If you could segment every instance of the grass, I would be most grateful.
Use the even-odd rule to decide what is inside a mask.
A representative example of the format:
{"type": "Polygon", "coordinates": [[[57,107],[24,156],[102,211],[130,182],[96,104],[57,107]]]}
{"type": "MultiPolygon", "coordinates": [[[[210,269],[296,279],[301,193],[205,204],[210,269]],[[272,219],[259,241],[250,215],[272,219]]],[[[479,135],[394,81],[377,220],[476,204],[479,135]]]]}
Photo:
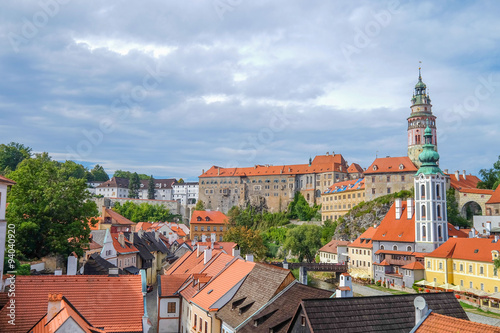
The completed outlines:
{"type": "Polygon", "coordinates": [[[494,318],[500,318],[500,314],[494,312],[486,311],[482,309],[466,303],[461,301],[460,300],[460,304],[465,311],[482,315],[494,318]]]}

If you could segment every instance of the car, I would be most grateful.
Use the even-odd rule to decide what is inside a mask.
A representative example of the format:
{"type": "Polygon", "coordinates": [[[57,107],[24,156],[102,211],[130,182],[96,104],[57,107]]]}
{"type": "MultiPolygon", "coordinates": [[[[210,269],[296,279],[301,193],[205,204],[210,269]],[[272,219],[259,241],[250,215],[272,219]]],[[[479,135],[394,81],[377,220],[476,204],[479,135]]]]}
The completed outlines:
{"type": "Polygon", "coordinates": [[[153,285],[147,285],[147,289],[146,287],[147,291],[147,293],[154,291],[153,290],[153,285]]]}

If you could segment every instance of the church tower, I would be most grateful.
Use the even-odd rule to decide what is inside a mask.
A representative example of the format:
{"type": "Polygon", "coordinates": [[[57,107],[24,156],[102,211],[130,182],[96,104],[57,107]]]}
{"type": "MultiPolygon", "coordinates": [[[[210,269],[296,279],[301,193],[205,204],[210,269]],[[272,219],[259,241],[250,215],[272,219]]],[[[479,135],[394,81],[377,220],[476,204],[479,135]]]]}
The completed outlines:
{"type": "Polygon", "coordinates": [[[429,126],[423,131],[425,143],[419,156],[419,160],[421,165],[415,176],[414,183],[415,207],[415,230],[416,252],[431,252],[448,240],[447,216],[446,195],[446,177],[437,164],[440,155],[435,151],[435,147],[433,143],[433,131],[429,126]]]}
{"type": "Polygon", "coordinates": [[[434,150],[437,151],[436,128],[435,117],[432,113],[432,107],[430,98],[427,93],[426,86],[422,81],[421,70],[419,67],[419,76],[412,99],[411,112],[410,117],[408,117],[408,156],[413,163],[418,167],[421,165],[418,156],[423,151],[424,141],[424,129],[428,126],[432,132],[432,143],[434,146],[434,150]]]}

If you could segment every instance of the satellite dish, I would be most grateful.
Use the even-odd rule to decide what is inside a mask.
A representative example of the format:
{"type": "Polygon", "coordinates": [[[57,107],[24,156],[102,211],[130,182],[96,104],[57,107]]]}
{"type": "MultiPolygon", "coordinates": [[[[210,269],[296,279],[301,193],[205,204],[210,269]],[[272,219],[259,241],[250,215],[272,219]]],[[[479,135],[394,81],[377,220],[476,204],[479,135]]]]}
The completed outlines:
{"type": "Polygon", "coordinates": [[[421,296],[417,296],[414,300],[414,304],[415,308],[419,310],[423,310],[425,308],[426,304],[426,303],[425,299],[421,296]]]}

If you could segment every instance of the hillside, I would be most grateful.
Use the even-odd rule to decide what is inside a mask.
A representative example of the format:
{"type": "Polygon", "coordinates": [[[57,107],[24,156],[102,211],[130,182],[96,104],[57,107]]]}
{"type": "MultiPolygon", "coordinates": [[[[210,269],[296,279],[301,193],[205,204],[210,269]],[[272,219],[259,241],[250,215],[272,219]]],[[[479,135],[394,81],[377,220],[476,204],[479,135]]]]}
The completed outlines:
{"type": "Polygon", "coordinates": [[[413,191],[405,191],[407,190],[383,196],[367,202],[363,202],[354,207],[345,215],[337,220],[337,226],[334,235],[334,239],[354,240],[371,226],[375,224],[379,224],[381,220],[385,217],[395,199],[400,198],[405,199],[413,196],[413,191]]]}

